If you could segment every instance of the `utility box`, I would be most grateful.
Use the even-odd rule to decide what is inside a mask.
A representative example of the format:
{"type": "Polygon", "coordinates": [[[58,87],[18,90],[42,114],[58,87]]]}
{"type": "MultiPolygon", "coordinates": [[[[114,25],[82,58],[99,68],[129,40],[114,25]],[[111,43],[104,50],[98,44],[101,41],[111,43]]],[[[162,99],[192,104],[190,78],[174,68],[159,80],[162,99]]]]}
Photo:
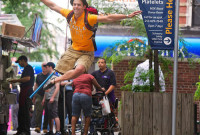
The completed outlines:
{"type": "Polygon", "coordinates": [[[7,23],[3,22],[2,25],[2,30],[1,28],[2,32],[3,37],[4,36],[13,37],[22,38],[24,36],[25,32],[25,27],[23,26],[21,26],[14,24],[7,23]]]}

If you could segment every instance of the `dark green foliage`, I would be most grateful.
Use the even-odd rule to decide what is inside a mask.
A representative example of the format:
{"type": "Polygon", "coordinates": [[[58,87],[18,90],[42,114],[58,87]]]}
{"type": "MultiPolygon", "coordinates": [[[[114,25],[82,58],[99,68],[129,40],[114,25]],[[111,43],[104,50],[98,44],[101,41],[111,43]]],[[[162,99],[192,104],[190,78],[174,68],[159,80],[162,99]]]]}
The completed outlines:
{"type": "MultiPolygon", "coordinates": [[[[195,92],[194,98],[195,100],[199,100],[200,98],[200,81],[199,82],[196,83],[197,89],[195,92]]],[[[200,79],[200,77],[199,75],[199,81],[200,79]]]]}

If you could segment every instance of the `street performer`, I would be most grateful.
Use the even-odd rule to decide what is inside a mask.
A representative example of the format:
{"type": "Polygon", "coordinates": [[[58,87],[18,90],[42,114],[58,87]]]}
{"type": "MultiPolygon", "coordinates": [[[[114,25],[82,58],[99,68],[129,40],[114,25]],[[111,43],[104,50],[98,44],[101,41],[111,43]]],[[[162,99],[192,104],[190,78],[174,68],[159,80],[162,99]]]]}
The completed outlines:
{"type": "MultiPolygon", "coordinates": [[[[73,79],[88,71],[94,59],[94,50],[93,43],[91,37],[93,33],[92,31],[88,30],[85,26],[84,20],[85,14],[85,10],[88,6],[88,4],[86,0],[71,0],[70,3],[72,4],[74,13],[69,24],[72,39],[73,43],[61,57],[61,58],[56,65],[56,66],[55,70],[63,75],[61,76],[60,76],[51,81],[51,85],[55,84],[56,82],[60,82],[60,81],[73,79]],[[74,68],[75,63],[76,63],[76,67],[74,68]]],[[[121,14],[99,15],[88,14],[88,18],[87,16],[88,21],[91,26],[99,22],[105,23],[117,21],[128,18],[131,18],[141,13],[143,11],[136,11],[128,15],[121,14]]],[[[67,18],[68,15],[72,10],[62,8],[51,1],[49,0],[41,0],[46,6],[62,15],[67,18]]]]}

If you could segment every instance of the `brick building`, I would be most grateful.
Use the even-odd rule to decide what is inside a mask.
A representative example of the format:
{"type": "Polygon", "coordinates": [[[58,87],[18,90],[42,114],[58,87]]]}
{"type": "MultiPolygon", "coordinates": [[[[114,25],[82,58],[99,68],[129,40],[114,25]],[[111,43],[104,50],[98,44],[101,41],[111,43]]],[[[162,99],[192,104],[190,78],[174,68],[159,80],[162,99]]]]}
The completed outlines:
{"type": "MultiPolygon", "coordinates": [[[[180,61],[179,59],[178,65],[178,69],[177,88],[177,92],[182,93],[194,93],[196,90],[196,82],[200,81],[199,80],[200,66],[200,64],[196,63],[191,66],[187,61],[180,61]]],[[[113,70],[115,73],[117,80],[117,86],[116,93],[117,97],[121,98],[121,92],[120,87],[124,86],[124,77],[125,73],[130,69],[128,69],[129,67],[128,65],[129,57],[121,62],[115,65],[113,65],[113,70]]],[[[165,78],[166,92],[172,92],[173,90],[173,67],[169,67],[171,74],[170,74],[166,77],[165,78]]],[[[144,61],[142,61],[142,60],[137,62],[138,64],[144,61]]],[[[132,83],[131,81],[130,83],[132,83]]],[[[137,64],[136,65],[137,67],[137,64]]]]}

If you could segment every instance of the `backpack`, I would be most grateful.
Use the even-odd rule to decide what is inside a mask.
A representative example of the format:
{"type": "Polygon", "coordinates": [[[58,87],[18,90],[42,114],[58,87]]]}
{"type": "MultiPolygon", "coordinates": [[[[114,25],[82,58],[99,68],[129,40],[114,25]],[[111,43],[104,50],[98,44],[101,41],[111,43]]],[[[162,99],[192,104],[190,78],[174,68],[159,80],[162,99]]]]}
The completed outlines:
{"type": "MultiPolygon", "coordinates": [[[[96,47],[95,37],[98,26],[98,23],[97,23],[93,26],[90,25],[88,21],[88,13],[93,14],[99,15],[98,14],[98,13],[97,9],[91,6],[88,6],[85,10],[85,15],[84,19],[85,27],[89,30],[93,32],[93,35],[91,37],[93,42],[94,50],[97,51],[97,45],[96,47]]],[[[73,9],[68,15],[66,19],[67,19],[68,24],[69,24],[72,17],[74,13],[73,9]]]]}

